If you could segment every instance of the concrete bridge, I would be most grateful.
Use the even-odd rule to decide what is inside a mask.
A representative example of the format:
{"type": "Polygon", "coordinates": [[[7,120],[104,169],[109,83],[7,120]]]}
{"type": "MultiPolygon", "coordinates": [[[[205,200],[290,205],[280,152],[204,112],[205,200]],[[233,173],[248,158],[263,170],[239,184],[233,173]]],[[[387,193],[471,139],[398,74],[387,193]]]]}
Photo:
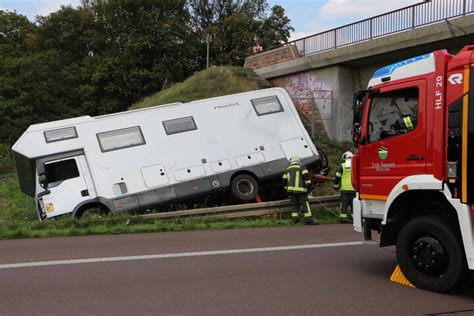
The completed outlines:
{"type": "Polygon", "coordinates": [[[250,68],[276,86],[284,87],[288,91],[309,129],[316,133],[325,133],[333,140],[350,140],[352,123],[352,97],[355,90],[365,88],[374,71],[379,68],[406,59],[444,48],[454,54],[467,44],[474,44],[474,0],[431,0],[348,25],[291,42],[284,46],[252,55],[246,60],[245,67],[250,68]]]}

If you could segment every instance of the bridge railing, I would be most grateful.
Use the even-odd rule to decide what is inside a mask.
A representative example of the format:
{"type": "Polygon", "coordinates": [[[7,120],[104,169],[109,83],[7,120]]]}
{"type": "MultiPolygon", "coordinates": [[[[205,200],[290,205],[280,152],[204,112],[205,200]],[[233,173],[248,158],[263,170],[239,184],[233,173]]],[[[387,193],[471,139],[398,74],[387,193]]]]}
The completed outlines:
{"type": "Polygon", "coordinates": [[[291,45],[295,45],[302,56],[309,55],[368,40],[411,29],[417,28],[426,25],[461,16],[474,12],[474,0],[432,0],[409,6],[383,14],[340,27],[292,41],[287,44],[291,45]]]}

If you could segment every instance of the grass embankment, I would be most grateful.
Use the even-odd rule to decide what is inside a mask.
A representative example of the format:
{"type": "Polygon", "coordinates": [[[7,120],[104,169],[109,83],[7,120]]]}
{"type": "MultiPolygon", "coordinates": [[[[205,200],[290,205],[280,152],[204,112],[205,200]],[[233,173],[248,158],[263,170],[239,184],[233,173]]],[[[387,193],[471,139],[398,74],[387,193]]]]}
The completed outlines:
{"type": "MultiPolygon", "coordinates": [[[[17,179],[13,169],[13,164],[8,146],[0,144],[0,239],[29,238],[61,236],[78,236],[94,234],[113,234],[197,230],[222,229],[286,226],[292,224],[286,216],[282,219],[270,217],[227,220],[195,219],[165,220],[146,220],[135,218],[129,215],[118,215],[100,220],[93,219],[80,221],[75,220],[68,216],[44,222],[38,222],[34,208],[34,201],[20,192],[17,179]]],[[[147,98],[131,107],[133,109],[175,102],[187,102],[199,99],[266,88],[271,86],[268,82],[256,76],[253,72],[237,67],[214,67],[198,73],[184,81],[147,98]]],[[[340,156],[346,150],[350,149],[350,143],[336,143],[323,136],[318,136],[315,140],[316,145],[326,153],[330,162],[332,176],[337,165],[341,160],[340,156]]],[[[327,211],[318,211],[315,215],[321,223],[332,223],[337,222],[337,218],[327,211]]],[[[327,183],[316,188],[316,195],[329,195],[335,193],[331,184],[327,183]]]]}
{"type": "Polygon", "coordinates": [[[270,83],[256,75],[253,71],[238,67],[229,67],[222,66],[218,67],[213,67],[197,73],[187,79],[183,82],[174,85],[153,95],[146,98],[140,102],[134,104],[128,109],[136,109],[177,102],[188,102],[196,100],[255,90],[273,87],[270,83]]]}

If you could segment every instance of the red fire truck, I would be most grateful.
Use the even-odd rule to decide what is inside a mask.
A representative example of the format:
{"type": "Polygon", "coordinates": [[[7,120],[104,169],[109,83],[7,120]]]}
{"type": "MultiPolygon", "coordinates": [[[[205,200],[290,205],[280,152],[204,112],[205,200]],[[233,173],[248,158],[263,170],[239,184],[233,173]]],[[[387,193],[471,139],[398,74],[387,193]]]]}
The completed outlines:
{"type": "Polygon", "coordinates": [[[439,292],[443,292],[455,287],[469,269],[474,271],[474,236],[473,232],[474,210],[474,45],[468,45],[454,56],[443,50],[438,51],[399,62],[377,70],[369,82],[368,89],[356,93],[354,99],[354,141],[357,149],[352,162],[353,182],[358,194],[354,202],[354,229],[363,233],[365,240],[372,240],[372,231],[380,233],[378,240],[381,247],[396,245],[397,260],[404,275],[416,287],[439,292]]]}

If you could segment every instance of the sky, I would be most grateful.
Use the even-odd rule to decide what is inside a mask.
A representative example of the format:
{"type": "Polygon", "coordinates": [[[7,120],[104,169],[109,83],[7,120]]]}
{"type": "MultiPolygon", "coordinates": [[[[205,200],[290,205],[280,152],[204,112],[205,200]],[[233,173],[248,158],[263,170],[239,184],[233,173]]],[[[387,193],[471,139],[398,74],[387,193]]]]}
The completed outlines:
{"type": "MultiPolygon", "coordinates": [[[[327,30],[360,20],[366,18],[393,10],[406,6],[422,2],[424,0],[267,0],[270,5],[281,5],[285,10],[286,14],[291,20],[291,24],[295,30],[291,35],[291,40],[296,39],[327,30]]],[[[78,6],[81,0],[0,0],[0,9],[3,10],[15,11],[20,14],[26,15],[31,21],[35,21],[35,16],[40,15],[46,15],[59,9],[61,5],[67,5],[78,6]]]]}

